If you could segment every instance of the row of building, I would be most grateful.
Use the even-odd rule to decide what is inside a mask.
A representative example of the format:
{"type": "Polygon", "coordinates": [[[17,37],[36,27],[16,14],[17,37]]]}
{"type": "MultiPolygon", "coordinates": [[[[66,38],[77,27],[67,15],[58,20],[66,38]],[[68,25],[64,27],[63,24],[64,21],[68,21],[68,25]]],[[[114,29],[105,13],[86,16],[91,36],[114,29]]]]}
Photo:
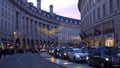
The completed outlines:
{"type": "Polygon", "coordinates": [[[58,15],[53,12],[53,5],[50,5],[50,11],[48,12],[41,9],[41,0],[37,0],[37,4],[36,8],[33,4],[34,3],[29,2],[26,0],[0,0],[0,46],[3,46],[12,45],[17,48],[30,48],[35,46],[33,45],[40,45],[40,47],[56,46],[61,45],[69,45],[76,44],[80,43],[80,39],[79,35],[80,31],[80,20],[69,18],[58,15]]]}
{"type": "Polygon", "coordinates": [[[81,31],[83,38],[82,43],[86,44],[84,45],[97,46],[111,46],[109,47],[119,46],[120,44],[120,0],[79,0],[78,6],[79,10],[81,13],[81,23],[80,25],[81,31]]]}

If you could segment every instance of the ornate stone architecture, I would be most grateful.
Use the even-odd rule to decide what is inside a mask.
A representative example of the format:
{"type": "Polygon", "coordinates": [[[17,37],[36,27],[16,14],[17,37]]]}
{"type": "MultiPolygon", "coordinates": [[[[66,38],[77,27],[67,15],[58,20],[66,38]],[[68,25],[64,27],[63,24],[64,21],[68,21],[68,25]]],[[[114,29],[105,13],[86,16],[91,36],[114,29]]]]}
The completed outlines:
{"type": "Polygon", "coordinates": [[[120,43],[120,21],[119,23],[120,19],[120,0],[79,0],[79,2],[78,7],[81,13],[81,29],[83,30],[81,30],[84,35],[85,36],[83,40],[85,41],[83,42],[87,45],[89,45],[94,46],[92,45],[99,46],[118,46],[120,43]]]}
{"type": "Polygon", "coordinates": [[[79,33],[79,25],[80,21],[78,20],[65,17],[61,16],[58,15],[53,12],[53,7],[51,4],[50,8],[50,12],[47,12],[43,10],[41,10],[41,0],[37,0],[37,7],[33,6],[33,3],[29,2],[26,1],[28,0],[0,0],[0,41],[2,45],[6,45],[8,44],[13,45],[17,48],[33,48],[35,44],[36,45],[40,45],[40,47],[54,46],[60,44],[76,43],[80,42],[79,33]],[[65,42],[60,42],[63,41],[65,42]]]}

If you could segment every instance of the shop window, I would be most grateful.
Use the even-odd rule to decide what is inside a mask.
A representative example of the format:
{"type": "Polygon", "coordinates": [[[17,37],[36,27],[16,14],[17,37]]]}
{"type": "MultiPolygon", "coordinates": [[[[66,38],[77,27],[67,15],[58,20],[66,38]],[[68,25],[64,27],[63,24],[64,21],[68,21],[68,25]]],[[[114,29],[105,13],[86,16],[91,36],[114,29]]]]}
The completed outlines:
{"type": "Polygon", "coordinates": [[[105,41],[105,46],[112,47],[114,47],[114,39],[112,38],[107,38],[105,41]]]}
{"type": "Polygon", "coordinates": [[[100,46],[100,40],[96,40],[95,42],[95,46],[100,46]]]}

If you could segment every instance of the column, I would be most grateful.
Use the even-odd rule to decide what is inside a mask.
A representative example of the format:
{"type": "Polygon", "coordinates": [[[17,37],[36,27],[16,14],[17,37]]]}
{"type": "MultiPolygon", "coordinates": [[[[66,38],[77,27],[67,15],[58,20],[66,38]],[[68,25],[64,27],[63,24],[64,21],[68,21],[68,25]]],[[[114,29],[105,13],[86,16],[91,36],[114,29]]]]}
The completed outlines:
{"type": "Polygon", "coordinates": [[[99,26],[101,26],[101,45],[104,46],[105,45],[105,41],[103,31],[103,24],[105,23],[103,23],[99,26]]]}

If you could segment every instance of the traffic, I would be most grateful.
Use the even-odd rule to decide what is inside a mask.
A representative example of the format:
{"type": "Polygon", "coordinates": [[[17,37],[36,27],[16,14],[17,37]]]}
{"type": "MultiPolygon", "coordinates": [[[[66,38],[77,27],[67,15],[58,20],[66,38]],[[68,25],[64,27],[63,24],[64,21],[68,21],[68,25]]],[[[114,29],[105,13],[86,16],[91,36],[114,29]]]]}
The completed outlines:
{"type": "Polygon", "coordinates": [[[54,57],[54,58],[58,58],[64,60],[68,60],[70,62],[82,62],[86,63],[91,67],[95,67],[99,68],[97,67],[104,68],[119,68],[120,66],[120,47],[113,47],[99,46],[100,47],[96,46],[91,46],[93,47],[52,47],[48,48],[48,53],[54,57]]]}

